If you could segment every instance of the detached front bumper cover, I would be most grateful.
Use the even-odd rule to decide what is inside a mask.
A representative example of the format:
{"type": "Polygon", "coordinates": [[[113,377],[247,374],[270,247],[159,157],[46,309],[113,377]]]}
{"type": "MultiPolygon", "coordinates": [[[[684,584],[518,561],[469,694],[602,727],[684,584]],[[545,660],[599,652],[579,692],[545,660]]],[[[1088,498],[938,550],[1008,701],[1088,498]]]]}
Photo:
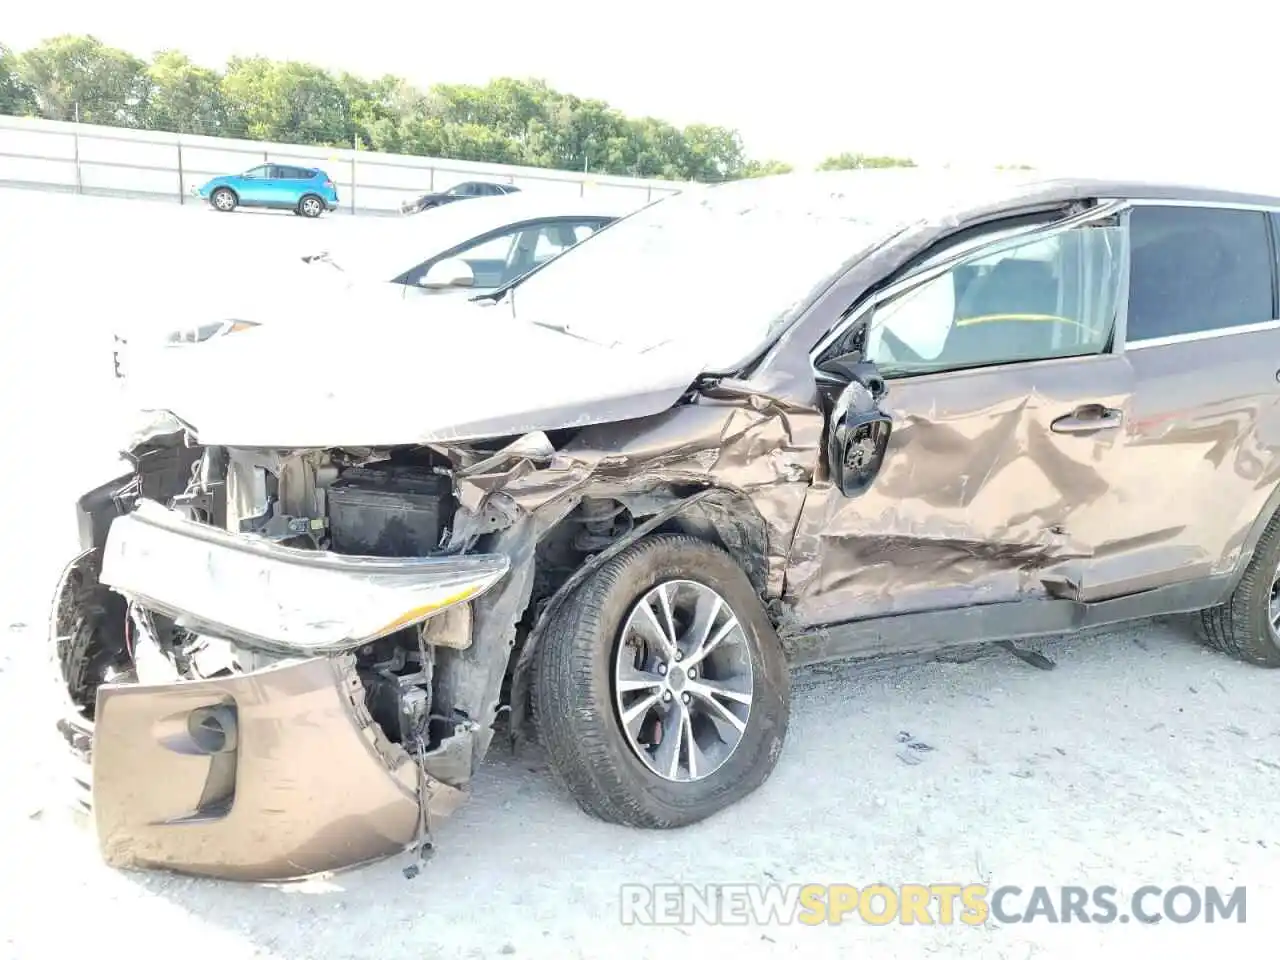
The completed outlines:
{"type": "Polygon", "coordinates": [[[351,556],[285,547],[259,536],[232,533],[191,520],[152,501],[142,501],[134,511],[113,521],[103,554],[101,581],[190,630],[222,636],[260,649],[287,654],[336,654],[416,624],[453,605],[474,599],[499,581],[509,570],[509,558],[498,554],[463,557],[392,558],[351,556]]]}
{"type": "MultiPolygon", "coordinates": [[[[98,581],[190,628],[283,652],[291,658],[250,673],[160,684],[108,683],[98,687],[93,722],[70,706],[61,727],[75,758],[91,765],[91,806],[104,859],[115,866],[163,868],[185,873],[241,880],[284,880],[351,866],[400,852],[420,837],[422,818],[446,817],[462,802],[465,792],[426,775],[403,748],[389,741],[369,715],[350,647],[417,622],[484,592],[507,572],[506,556],[377,559],[292,549],[257,536],[235,534],[195,522],[150,500],[111,523],[98,581]]],[[[65,638],[76,585],[89,572],[85,553],[68,567],[59,585],[50,632],[56,649],[65,638]]]]}
{"type": "Polygon", "coordinates": [[[363,692],[349,657],[309,659],[232,677],[160,685],[108,684],[97,689],[96,721],[84,734],[91,737],[93,814],[103,859],[115,867],[164,869],[231,880],[286,880],[347,868],[407,850],[418,836],[421,800],[428,819],[450,815],[465,798],[465,792],[422,775],[409,755],[385,739],[362,707],[363,692]]]}

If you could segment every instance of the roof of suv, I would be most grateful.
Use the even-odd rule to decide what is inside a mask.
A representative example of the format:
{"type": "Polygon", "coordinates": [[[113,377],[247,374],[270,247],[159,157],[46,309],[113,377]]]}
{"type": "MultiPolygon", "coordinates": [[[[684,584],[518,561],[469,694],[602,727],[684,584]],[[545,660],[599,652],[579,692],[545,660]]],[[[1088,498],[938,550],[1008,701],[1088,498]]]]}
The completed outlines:
{"type": "Polygon", "coordinates": [[[425,211],[411,220],[425,228],[443,216],[473,218],[477,221],[490,217],[507,222],[516,222],[526,219],[581,216],[607,218],[618,218],[647,204],[647,196],[644,192],[628,188],[622,191],[593,192],[583,197],[562,194],[554,191],[532,193],[522,192],[473,198],[467,202],[465,212],[459,212],[462,205],[451,204],[437,209],[425,211]]]}
{"type": "Polygon", "coordinates": [[[1159,181],[1074,178],[1056,178],[1027,182],[1024,187],[1027,194],[1052,198],[1115,197],[1156,200],[1183,200],[1197,202],[1272,206],[1280,206],[1280,196],[1212,186],[1159,181]]]}
{"type": "Polygon", "coordinates": [[[831,203],[856,209],[871,219],[898,222],[954,216],[961,220],[1004,209],[1103,197],[1272,206],[1280,206],[1279,196],[1209,186],[1115,179],[1049,177],[1033,171],[967,171],[919,168],[903,168],[791,174],[721,184],[708,189],[726,199],[740,195],[751,203],[782,207],[831,203]]]}

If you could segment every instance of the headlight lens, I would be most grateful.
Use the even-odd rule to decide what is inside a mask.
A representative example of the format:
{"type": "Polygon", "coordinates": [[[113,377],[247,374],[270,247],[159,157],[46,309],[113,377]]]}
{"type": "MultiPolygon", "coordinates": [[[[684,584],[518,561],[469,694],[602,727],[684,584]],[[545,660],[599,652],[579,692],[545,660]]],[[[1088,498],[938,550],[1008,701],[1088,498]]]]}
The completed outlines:
{"type": "Polygon", "coordinates": [[[167,340],[170,345],[177,345],[204,342],[215,337],[251,329],[260,325],[256,322],[244,320],[228,320],[214,322],[172,333],[167,340]]]}
{"type": "Polygon", "coordinates": [[[154,502],[143,500],[135,511],[114,520],[104,549],[101,581],[196,632],[206,632],[272,651],[317,654],[345,651],[416,624],[453,605],[478,597],[506,574],[510,562],[504,555],[410,558],[359,557],[285,547],[261,537],[233,533],[192,521],[154,502]]]}

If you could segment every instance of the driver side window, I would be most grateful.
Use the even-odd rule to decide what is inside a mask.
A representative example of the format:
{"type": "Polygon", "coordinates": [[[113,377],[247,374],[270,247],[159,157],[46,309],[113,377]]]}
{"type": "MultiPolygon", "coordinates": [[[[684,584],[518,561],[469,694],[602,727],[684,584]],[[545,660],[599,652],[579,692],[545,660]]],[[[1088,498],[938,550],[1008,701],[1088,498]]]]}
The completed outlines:
{"type": "Polygon", "coordinates": [[[453,257],[465,261],[472,270],[477,288],[488,288],[500,286],[504,283],[515,251],[516,242],[523,229],[518,227],[481,241],[454,253],[453,257]]]}
{"type": "Polygon", "coordinates": [[[947,272],[877,306],[869,320],[865,354],[888,377],[1031,360],[1096,354],[1107,350],[1115,320],[1122,258],[1122,228],[1114,225],[1087,225],[1046,237],[1035,238],[991,252],[981,251],[950,268],[947,272]]]}

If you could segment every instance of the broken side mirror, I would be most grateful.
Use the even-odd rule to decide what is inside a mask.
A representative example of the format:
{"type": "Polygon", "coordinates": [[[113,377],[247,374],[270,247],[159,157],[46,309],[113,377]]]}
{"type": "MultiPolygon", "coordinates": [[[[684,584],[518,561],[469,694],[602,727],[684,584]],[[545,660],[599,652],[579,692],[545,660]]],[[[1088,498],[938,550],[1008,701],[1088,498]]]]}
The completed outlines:
{"type": "Polygon", "coordinates": [[[877,476],[883,463],[892,429],[892,418],[879,408],[879,401],[888,390],[873,363],[850,364],[851,382],[844,388],[836,402],[831,417],[827,443],[827,459],[832,480],[845,497],[855,497],[866,491],[877,476]]]}
{"type": "Polygon", "coordinates": [[[476,279],[470,266],[466,261],[455,258],[448,258],[433,264],[418,282],[420,286],[429,289],[443,289],[453,287],[473,287],[476,279]]]}

